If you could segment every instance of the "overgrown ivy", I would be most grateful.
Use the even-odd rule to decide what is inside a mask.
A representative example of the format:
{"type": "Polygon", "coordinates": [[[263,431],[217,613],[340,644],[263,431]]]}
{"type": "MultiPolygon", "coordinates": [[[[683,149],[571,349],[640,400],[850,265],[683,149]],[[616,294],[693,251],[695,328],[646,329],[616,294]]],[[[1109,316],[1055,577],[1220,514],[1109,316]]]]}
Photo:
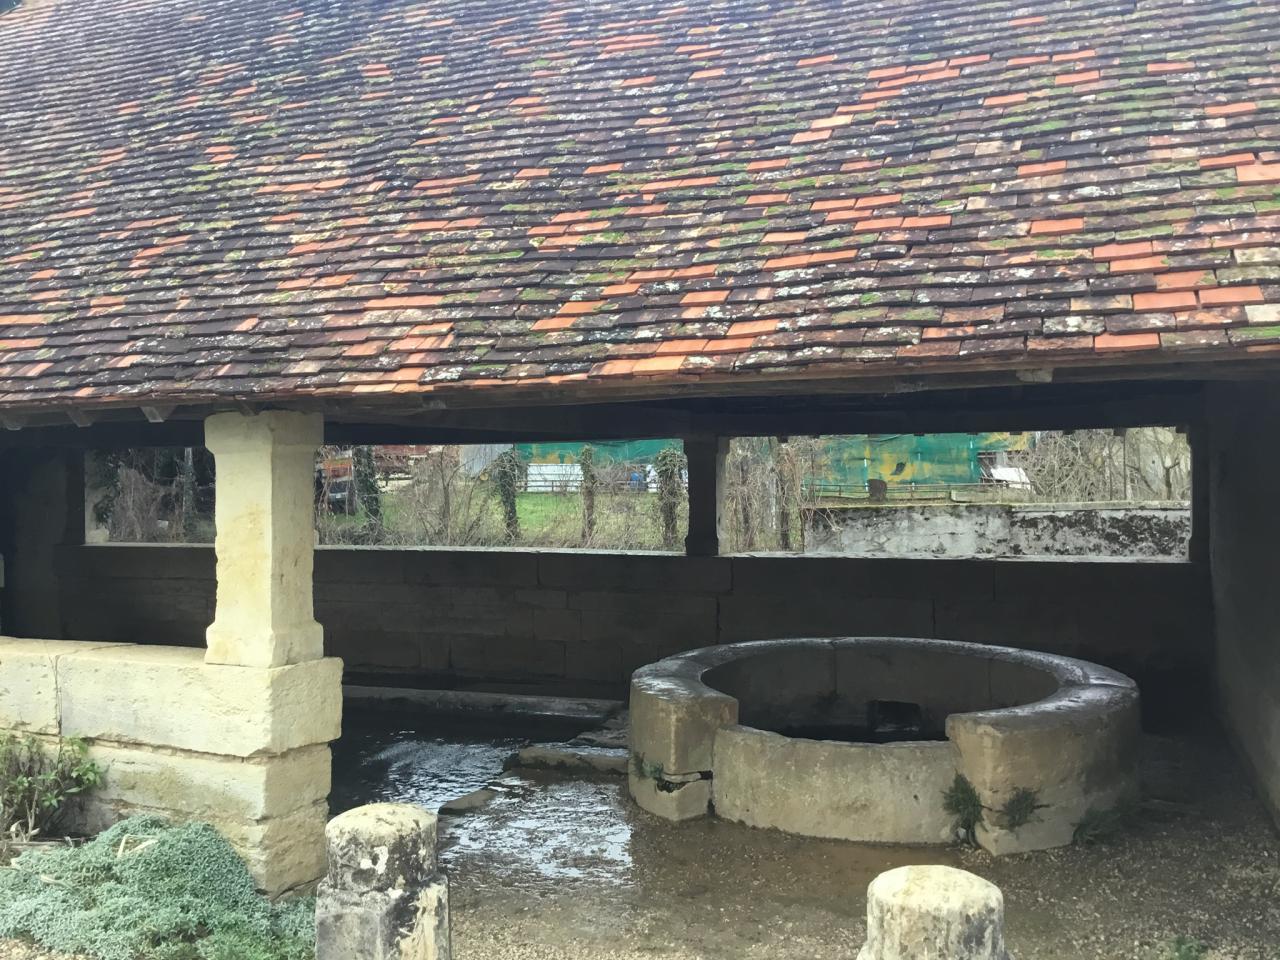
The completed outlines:
{"type": "Polygon", "coordinates": [[[511,543],[520,540],[520,528],[518,510],[518,492],[524,484],[526,468],[518,452],[512,448],[505,451],[496,458],[490,469],[492,479],[497,489],[504,514],[504,522],[507,538],[511,543]]]}
{"type": "Polygon", "coordinates": [[[658,453],[654,463],[658,484],[658,496],[662,525],[664,550],[674,550],[678,548],[678,526],[679,508],[684,496],[683,476],[687,466],[687,458],[683,451],[676,447],[667,447],[658,453]]]}
{"type": "Polygon", "coordinates": [[[588,443],[581,448],[578,460],[581,473],[580,489],[583,511],[583,522],[582,539],[584,544],[590,545],[594,537],[596,525],[596,494],[599,482],[594,463],[594,448],[588,443]]]}

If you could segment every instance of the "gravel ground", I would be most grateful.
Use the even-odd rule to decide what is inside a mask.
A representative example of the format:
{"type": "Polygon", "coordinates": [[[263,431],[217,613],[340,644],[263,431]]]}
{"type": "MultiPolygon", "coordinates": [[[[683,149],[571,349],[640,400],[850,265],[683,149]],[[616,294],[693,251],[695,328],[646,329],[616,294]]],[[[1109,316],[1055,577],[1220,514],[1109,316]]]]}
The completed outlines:
{"type": "MultiPolygon", "coordinates": [[[[1182,960],[1169,949],[1175,936],[1195,937],[1209,948],[1203,960],[1280,960],[1280,842],[1221,740],[1148,739],[1147,802],[1134,829],[1114,843],[997,859],[978,851],[943,848],[876,847],[791,837],[710,819],[678,825],[652,819],[627,802],[620,779],[577,779],[541,772],[503,777],[489,806],[442,822],[442,860],[451,878],[455,958],[470,960],[853,960],[862,942],[866,884],[881,870],[908,863],[941,862],[963,867],[995,881],[1006,895],[1008,945],[1018,960],[1182,960]]],[[[0,943],[0,960],[67,960],[48,953],[0,943]]]]}
{"type": "Polygon", "coordinates": [[[81,960],[81,958],[74,958],[67,955],[49,952],[39,948],[12,941],[0,941],[0,960],[81,960]]]}

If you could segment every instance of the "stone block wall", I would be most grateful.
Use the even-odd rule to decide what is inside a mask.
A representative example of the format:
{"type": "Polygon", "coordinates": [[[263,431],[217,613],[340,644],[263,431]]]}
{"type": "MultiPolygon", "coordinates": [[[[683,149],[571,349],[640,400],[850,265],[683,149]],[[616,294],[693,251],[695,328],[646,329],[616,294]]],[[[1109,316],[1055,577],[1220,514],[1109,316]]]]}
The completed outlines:
{"type": "Polygon", "coordinates": [[[341,664],[332,658],[272,669],[205,664],[202,649],[68,641],[0,639],[0,731],[83,739],[105,774],[104,783],[78,804],[72,827],[94,833],[126,815],[145,813],[201,819],[212,823],[240,850],[261,888],[273,895],[324,874],[324,836],[330,780],[329,742],[340,735],[341,664]]]}
{"type": "Polygon", "coordinates": [[[806,513],[807,543],[811,552],[864,556],[919,556],[965,558],[990,557],[1047,557],[1126,558],[1186,560],[1191,533],[1191,512],[1188,505],[1159,503],[1118,506],[1083,504],[1027,505],[1023,504],[949,503],[924,505],[865,506],[815,510],[806,513]]]}
{"type": "Polygon", "coordinates": [[[1280,511],[1276,505],[1276,479],[1280,474],[1280,446],[1276,442],[1280,413],[1280,386],[1269,384],[1215,384],[1210,396],[1213,419],[1209,434],[1211,489],[1210,543],[1216,630],[1216,678],[1218,706],[1225,725],[1252,770],[1262,798],[1280,820],[1280,589],[1280,511]]]}
{"type": "MultiPolygon", "coordinates": [[[[320,548],[315,561],[316,615],[324,627],[326,653],[343,659],[350,670],[439,685],[533,686],[570,695],[622,696],[634,668],[678,651],[719,643],[796,636],[885,635],[932,637],[1008,645],[1078,656],[1129,672],[1141,680],[1175,674],[1203,678],[1212,655],[1208,582],[1203,567],[1188,563],[867,559],[801,556],[686,557],[669,555],[475,549],[320,548]]],[[[64,637],[202,646],[213,609],[213,553],[208,547],[102,545],[63,548],[58,559],[64,637]]]]}

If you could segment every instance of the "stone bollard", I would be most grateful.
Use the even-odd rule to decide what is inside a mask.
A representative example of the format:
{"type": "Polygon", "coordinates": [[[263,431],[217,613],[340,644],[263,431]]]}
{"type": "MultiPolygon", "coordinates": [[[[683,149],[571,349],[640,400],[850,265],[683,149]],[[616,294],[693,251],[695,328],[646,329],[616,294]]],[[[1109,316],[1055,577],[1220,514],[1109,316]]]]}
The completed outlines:
{"type": "Polygon", "coordinates": [[[944,866],[908,866],[882,873],[868,887],[867,940],[856,960],[1011,960],[1003,941],[1003,897],[997,886],[968,872],[944,866]]]}
{"type": "Polygon", "coordinates": [[[430,811],[406,804],[375,804],[354,809],[333,819],[327,826],[328,872],[319,889],[316,908],[316,960],[451,960],[451,951],[447,879],[437,871],[437,816],[430,811]]]}

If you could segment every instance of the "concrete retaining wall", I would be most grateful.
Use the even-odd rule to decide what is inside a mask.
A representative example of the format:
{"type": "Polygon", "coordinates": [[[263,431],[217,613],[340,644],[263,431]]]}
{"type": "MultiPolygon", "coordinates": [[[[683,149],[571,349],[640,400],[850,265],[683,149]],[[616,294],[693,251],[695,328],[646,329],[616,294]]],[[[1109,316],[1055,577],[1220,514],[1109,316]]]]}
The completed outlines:
{"type": "MultiPolygon", "coordinates": [[[[1189,564],[1120,562],[1019,562],[768,556],[697,558],[663,555],[484,550],[320,548],[316,556],[316,615],[324,627],[327,654],[343,658],[350,670],[416,677],[442,684],[507,683],[578,695],[621,696],[634,668],[677,652],[717,643],[796,636],[906,635],[996,643],[1077,656],[1124,670],[1154,691],[1153,678],[1180,672],[1202,676],[1211,656],[1208,587],[1201,569],[1189,564]]],[[[201,646],[213,613],[213,551],[207,547],[101,545],[63,548],[57,555],[63,637],[201,646]]]]}
{"type": "Polygon", "coordinates": [[[934,505],[864,506],[814,511],[807,516],[809,552],[857,556],[1008,557],[1094,557],[1186,560],[1191,531],[1190,508],[1181,504],[1148,504],[1140,506],[973,504],[951,503],[934,505]]]}

